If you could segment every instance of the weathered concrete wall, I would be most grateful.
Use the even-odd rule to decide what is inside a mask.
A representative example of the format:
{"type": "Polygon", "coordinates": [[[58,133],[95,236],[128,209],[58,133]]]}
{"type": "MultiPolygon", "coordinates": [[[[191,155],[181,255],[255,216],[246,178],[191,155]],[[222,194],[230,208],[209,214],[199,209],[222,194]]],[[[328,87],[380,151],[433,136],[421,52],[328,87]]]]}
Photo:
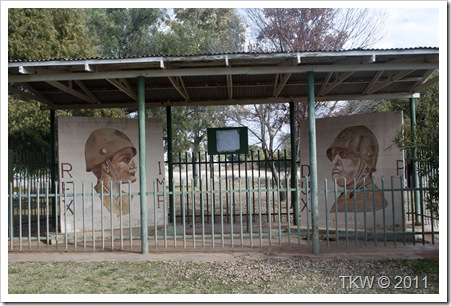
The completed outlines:
{"type": "MultiPolygon", "coordinates": [[[[74,192],[82,194],[82,185],[84,181],[84,192],[88,194],[94,193],[95,196],[87,195],[83,205],[82,196],[61,198],[60,203],[60,219],[62,232],[69,231],[91,230],[94,225],[94,230],[107,229],[118,228],[121,220],[124,228],[140,226],[140,202],[139,195],[134,194],[129,203],[129,196],[123,196],[121,212],[120,196],[115,197],[105,196],[103,200],[97,193],[101,191],[99,180],[92,170],[87,171],[87,160],[89,156],[102,159],[102,153],[107,155],[114,149],[118,149],[130,143],[136,151],[136,155],[132,157],[132,163],[134,170],[133,181],[130,185],[132,194],[139,192],[139,159],[138,120],[134,119],[88,118],[59,116],[58,121],[58,143],[60,192],[70,194],[74,192]],[[104,128],[110,129],[102,131],[114,131],[113,136],[105,134],[98,136],[97,145],[93,145],[93,141],[87,141],[92,132],[104,128]],[[86,147],[92,148],[90,153],[86,153],[86,147]],[[111,142],[104,145],[103,140],[111,142]],[[115,135],[119,135],[118,139],[115,135]]],[[[164,165],[163,132],[162,124],[159,120],[147,119],[146,124],[146,144],[147,192],[154,191],[153,182],[157,183],[155,188],[162,191],[165,176],[164,165]]],[[[148,226],[154,225],[154,207],[156,205],[158,217],[157,224],[164,224],[162,198],[157,198],[157,202],[154,206],[154,196],[148,196],[148,226]]],[[[121,188],[124,194],[129,193],[128,184],[122,184],[121,188]]],[[[105,180],[104,193],[109,193],[110,184],[105,180]]],[[[98,162],[91,159],[90,164],[98,162]]],[[[107,172],[112,170],[107,168],[107,172]]]]}
{"type": "MultiPolygon", "coordinates": [[[[385,189],[392,189],[391,182],[391,177],[395,177],[393,187],[399,190],[401,185],[400,176],[404,174],[404,154],[394,143],[394,139],[401,129],[403,122],[402,112],[386,112],[352,116],[316,119],[316,128],[319,205],[320,227],[325,227],[327,214],[329,228],[337,226],[344,229],[346,222],[348,229],[353,230],[357,220],[357,228],[363,228],[366,221],[366,228],[372,228],[375,223],[377,227],[383,226],[384,218],[387,227],[395,226],[399,227],[402,221],[401,211],[401,192],[392,193],[387,191],[382,195],[379,191],[373,194],[367,192],[368,198],[364,201],[360,198],[364,193],[360,191],[351,195],[352,191],[347,187],[346,205],[343,195],[339,201],[340,190],[335,197],[334,193],[328,193],[326,206],[326,197],[324,193],[324,179],[327,179],[327,189],[334,190],[333,183],[334,166],[331,146],[338,147],[347,147],[352,151],[358,151],[356,155],[365,155],[367,164],[375,161],[372,178],[376,190],[381,188],[383,177],[385,189]],[[377,140],[376,146],[369,135],[372,132],[377,140]],[[376,207],[372,206],[374,201],[376,207]]],[[[302,149],[300,158],[302,183],[304,185],[304,176],[309,175],[309,157],[308,126],[307,122],[302,122],[301,132],[302,136],[302,149]]],[[[300,208],[304,210],[311,205],[305,205],[305,194],[301,198],[300,208]]],[[[365,188],[366,192],[373,187],[369,185],[365,188]]],[[[364,183],[370,183],[371,179],[366,178],[364,183]]],[[[343,188],[337,185],[338,190],[343,188]]]]}

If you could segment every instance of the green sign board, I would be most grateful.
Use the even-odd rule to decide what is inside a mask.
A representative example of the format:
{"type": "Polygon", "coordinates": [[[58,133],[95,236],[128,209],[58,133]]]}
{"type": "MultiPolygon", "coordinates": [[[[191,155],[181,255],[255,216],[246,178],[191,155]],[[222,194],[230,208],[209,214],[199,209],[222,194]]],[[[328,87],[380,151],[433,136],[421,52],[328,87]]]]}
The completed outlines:
{"type": "Polygon", "coordinates": [[[211,128],[207,129],[208,154],[212,155],[223,154],[248,154],[248,131],[247,127],[228,127],[226,128],[211,128]]]}

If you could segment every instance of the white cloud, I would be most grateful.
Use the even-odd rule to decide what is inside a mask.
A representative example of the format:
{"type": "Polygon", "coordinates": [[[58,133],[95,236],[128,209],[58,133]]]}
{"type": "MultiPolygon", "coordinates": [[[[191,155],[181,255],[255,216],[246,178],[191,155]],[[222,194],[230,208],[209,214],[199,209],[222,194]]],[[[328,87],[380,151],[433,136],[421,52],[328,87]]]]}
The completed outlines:
{"type": "Polygon", "coordinates": [[[397,8],[387,9],[386,29],[387,33],[386,36],[379,42],[375,44],[374,48],[399,48],[422,47],[439,47],[439,10],[435,8],[431,9],[425,8],[417,9],[397,8]]]}

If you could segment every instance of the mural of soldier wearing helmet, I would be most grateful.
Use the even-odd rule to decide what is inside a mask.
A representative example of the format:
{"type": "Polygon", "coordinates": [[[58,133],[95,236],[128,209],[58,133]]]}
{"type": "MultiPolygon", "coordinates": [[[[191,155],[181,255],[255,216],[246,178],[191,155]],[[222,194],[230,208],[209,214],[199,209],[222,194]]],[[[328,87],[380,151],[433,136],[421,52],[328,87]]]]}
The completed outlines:
{"type": "MultiPolygon", "coordinates": [[[[348,127],[341,131],[336,137],[326,152],[328,158],[332,163],[332,178],[336,180],[338,186],[344,187],[346,183],[346,208],[345,205],[345,195],[342,193],[331,208],[329,212],[372,212],[387,206],[388,204],[381,191],[372,192],[373,188],[373,183],[372,174],[376,171],[376,167],[379,151],[378,141],[372,131],[365,126],[361,125],[348,127]],[[365,178],[365,192],[363,192],[363,181],[365,178]],[[355,179],[356,191],[354,193],[354,177],[355,179]]],[[[374,185],[374,190],[379,190],[378,186],[374,185]]]]}
{"type": "MultiPolygon", "coordinates": [[[[94,189],[101,194],[103,184],[103,204],[109,211],[119,216],[121,214],[120,183],[125,184],[136,181],[136,174],[137,168],[133,158],[137,153],[136,149],[126,134],[116,129],[110,128],[100,128],[93,131],[88,138],[85,145],[86,172],[92,172],[97,178],[97,183],[94,189]],[[112,181],[113,190],[110,190],[112,181]],[[113,197],[109,196],[111,192],[113,197]]],[[[130,211],[129,195],[122,195],[122,215],[128,215],[130,211]]]]}

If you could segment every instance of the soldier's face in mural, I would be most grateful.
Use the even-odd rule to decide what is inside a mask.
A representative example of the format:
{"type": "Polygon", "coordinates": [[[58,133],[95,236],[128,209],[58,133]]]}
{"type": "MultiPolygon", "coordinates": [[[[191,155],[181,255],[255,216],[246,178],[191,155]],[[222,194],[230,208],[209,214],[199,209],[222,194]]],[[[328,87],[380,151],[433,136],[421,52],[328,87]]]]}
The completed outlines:
{"type": "Polygon", "coordinates": [[[373,212],[389,205],[380,192],[372,192],[372,173],[376,171],[376,166],[379,148],[377,140],[371,130],[364,126],[351,126],[341,131],[336,137],[326,152],[328,158],[332,164],[332,177],[340,187],[346,187],[347,191],[346,195],[341,193],[330,210],[331,213],[338,212],[373,212]],[[362,190],[364,179],[365,177],[365,186],[368,191],[363,194],[362,190]],[[354,187],[354,179],[355,181],[355,190],[354,187]]]}
{"type": "Polygon", "coordinates": [[[125,215],[129,213],[130,209],[130,199],[127,195],[119,196],[121,187],[119,181],[126,185],[129,181],[132,183],[136,181],[136,174],[137,168],[134,159],[133,159],[137,152],[134,146],[126,134],[116,129],[108,128],[100,128],[91,133],[86,142],[85,149],[86,171],[91,171],[98,179],[97,185],[94,187],[97,192],[103,192],[107,194],[102,197],[102,203],[109,211],[118,215],[125,215]]]}
{"type": "Polygon", "coordinates": [[[353,179],[358,177],[364,173],[359,175],[359,170],[361,166],[361,162],[360,158],[350,151],[346,149],[340,148],[331,148],[332,158],[332,162],[333,166],[332,173],[332,178],[336,180],[338,185],[344,187],[346,179],[346,185],[353,183],[353,179]]]}
{"type": "Polygon", "coordinates": [[[132,148],[126,148],[117,152],[111,159],[107,164],[112,177],[117,180],[121,180],[124,183],[131,181],[132,183],[136,181],[136,165],[133,158],[134,156],[132,148]]]}

